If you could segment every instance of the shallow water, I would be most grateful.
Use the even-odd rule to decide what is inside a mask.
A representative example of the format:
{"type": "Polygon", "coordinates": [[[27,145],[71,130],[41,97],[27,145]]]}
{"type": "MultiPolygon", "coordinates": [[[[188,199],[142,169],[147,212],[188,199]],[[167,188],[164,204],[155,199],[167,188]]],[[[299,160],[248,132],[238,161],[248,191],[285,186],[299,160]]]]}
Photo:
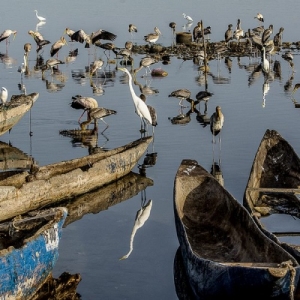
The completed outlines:
{"type": "MultiPolygon", "coordinates": [[[[194,97],[200,90],[204,90],[203,79],[192,62],[172,57],[169,65],[156,64],[169,72],[166,78],[153,78],[149,81],[141,77],[143,70],[138,73],[137,79],[142,86],[147,84],[160,92],[147,97],[147,103],[155,107],[158,115],[158,125],[155,129],[154,143],[148,148],[148,153],[157,152],[157,164],[146,170],[147,177],[151,178],[155,184],[146,188],[146,199],[152,199],[152,209],[149,218],[135,236],[132,252],[128,259],[120,261],[121,257],[129,251],[130,237],[136,213],[141,208],[142,193],[96,214],[88,214],[64,228],[60,248],[60,256],[53,273],[58,276],[65,271],[81,274],[82,280],[77,289],[84,299],[141,299],[176,299],[173,274],[173,261],[178,246],[173,215],[173,183],[178,166],[183,158],[195,159],[209,171],[214,161],[220,163],[225,187],[237,200],[241,202],[255,153],[266,128],[277,130],[300,154],[300,138],[298,133],[300,109],[295,108],[290,91],[285,91],[284,86],[292,75],[291,69],[280,53],[274,57],[281,63],[281,76],[269,82],[269,90],[263,99],[264,78],[260,76],[250,86],[248,79],[251,72],[249,66],[260,62],[259,58],[232,58],[231,72],[226,66],[224,60],[209,62],[212,76],[208,76],[208,90],[214,93],[208,104],[207,111],[208,118],[214,111],[216,106],[220,105],[225,116],[225,124],[221,134],[221,151],[218,144],[213,145],[209,126],[204,127],[197,120],[195,113],[191,114],[191,121],[185,125],[173,125],[169,119],[179,114],[178,100],[167,96],[175,89],[188,88],[194,97]]],[[[29,56],[30,75],[22,79],[28,93],[39,92],[40,96],[30,112],[8,133],[0,137],[1,141],[9,143],[30,155],[41,165],[82,156],[88,154],[88,148],[81,143],[59,134],[60,130],[78,128],[79,111],[72,109],[69,104],[73,95],[79,94],[96,98],[100,106],[114,109],[119,113],[106,119],[110,126],[105,132],[106,137],[100,134],[97,143],[98,147],[113,148],[139,138],[140,120],[135,114],[126,78],[114,65],[107,65],[106,70],[114,71],[115,77],[105,82],[99,79],[104,92],[101,96],[94,95],[88,79],[79,80],[71,76],[73,71],[83,70],[96,57],[106,58],[101,49],[87,51],[82,44],[70,43],[59,51],[59,59],[65,59],[71,49],[78,48],[79,54],[75,61],[60,66],[61,76],[53,76],[46,72],[48,83],[42,80],[41,73],[32,71],[36,60],[35,43],[26,32],[36,29],[36,18],[33,10],[37,9],[39,14],[47,18],[46,23],[37,29],[52,43],[62,35],[66,27],[76,30],[83,28],[87,33],[101,28],[117,34],[116,45],[122,48],[126,40],[132,39],[134,43],[143,44],[143,36],[158,26],[163,35],[159,41],[164,46],[172,45],[172,34],[168,25],[172,21],[176,21],[178,32],[184,27],[183,11],[194,18],[192,29],[198,20],[203,20],[204,25],[212,27],[211,41],[221,41],[229,23],[235,24],[240,17],[244,29],[257,27],[259,23],[254,17],[258,11],[264,14],[266,26],[273,23],[275,33],[282,25],[285,29],[283,36],[283,41],[298,41],[299,37],[293,28],[298,21],[299,1],[293,1],[226,1],[207,1],[201,4],[196,0],[165,2],[154,0],[145,3],[137,0],[100,2],[95,0],[87,2],[77,1],[28,2],[14,1],[3,1],[6,11],[1,18],[1,29],[14,28],[19,32],[7,49],[9,59],[0,63],[0,85],[6,87],[11,95],[20,93],[18,86],[21,79],[17,69],[22,62],[24,43],[29,42],[34,46],[29,56]],[[127,30],[129,22],[138,26],[138,33],[132,37],[127,30]],[[49,89],[49,83],[61,84],[59,91],[49,89]],[[34,132],[30,138],[29,131],[34,132]]],[[[292,83],[300,82],[298,69],[300,64],[298,52],[294,52],[295,71],[292,83]]],[[[49,57],[50,46],[46,46],[42,55],[46,62],[49,57]]],[[[0,42],[0,53],[6,54],[6,42],[0,42]]],[[[205,108],[201,102],[200,110],[203,115],[205,108]]],[[[141,56],[135,56],[135,67],[141,56]]],[[[139,87],[135,86],[136,94],[140,93],[139,87]]],[[[100,120],[99,129],[105,126],[100,120]]],[[[270,220],[272,226],[277,222],[270,220]]]]}

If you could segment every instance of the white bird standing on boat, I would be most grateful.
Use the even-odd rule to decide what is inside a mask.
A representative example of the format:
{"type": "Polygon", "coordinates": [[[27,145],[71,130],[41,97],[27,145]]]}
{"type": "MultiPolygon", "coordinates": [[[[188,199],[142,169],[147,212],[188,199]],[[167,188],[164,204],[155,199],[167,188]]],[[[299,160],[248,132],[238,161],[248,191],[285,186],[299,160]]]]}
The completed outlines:
{"type": "Polygon", "coordinates": [[[129,71],[125,68],[118,68],[118,70],[125,72],[129,77],[129,82],[128,82],[131,95],[134,103],[135,109],[136,114],[140,117],[141,121],[141,131],[145,131],[145,127],[149,124],[148,123],[154,126],[150,112],[146,104],[141,98],[137,96],[133,88],[132,81],[132,77],[129,71]],[[144,122],[144,130],[142,125],[144,122]]]}
{"type": "Polygon", "coordinates": [[[193,22],[193,19],[189,16],[184,13],[182,14],[185,19],[190,23],[193,22]]]}
{"type": "Polygon", "coordinates": [[[2,87],[0,91],[0,100],[1,100],[3,105],[7,102],[8,94],[8,92],[6,88],[4,87],[2,87]]]}
{"type": "Polygon", "coordinates": [[[34,10],[35,13],[38,20],[44,22],[46,21],[46,18],[43,17],[38,15],[38,11],[36,10],[34,10]]]}

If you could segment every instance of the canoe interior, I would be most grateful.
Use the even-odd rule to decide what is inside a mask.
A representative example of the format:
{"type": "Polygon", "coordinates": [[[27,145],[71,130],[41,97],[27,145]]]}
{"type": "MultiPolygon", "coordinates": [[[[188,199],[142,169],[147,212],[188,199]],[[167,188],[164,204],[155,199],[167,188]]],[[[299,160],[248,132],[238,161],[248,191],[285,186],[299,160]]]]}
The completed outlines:
{"type": "Polygon", "coordinates": [[[216,179],[194,161],[184,159],[177,173],[175,181],[175,206],[178,217],[184,228],[190,247],[196,255],[201,258],[221,263],[242,263],[256,265],[259,267],[270,267],[292,258],[288,253],[282,250],[278,252],[278,246],[263,235],[245,208],[238,203],[217,181],[216,179]]]}

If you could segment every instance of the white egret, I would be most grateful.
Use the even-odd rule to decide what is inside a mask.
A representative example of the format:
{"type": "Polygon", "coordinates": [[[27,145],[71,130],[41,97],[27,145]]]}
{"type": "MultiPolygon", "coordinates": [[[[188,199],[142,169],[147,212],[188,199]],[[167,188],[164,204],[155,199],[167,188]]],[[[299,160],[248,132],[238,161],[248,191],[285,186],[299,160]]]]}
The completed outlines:
{"type": "Polygon", "coordinates": [[[8,96],[8,92],[6,88],[4,87],[2,87],[0,91],[0,99],[2,102],[2,104],[5,104],[7,100],[8,96]]]}
{"type": "Polygon", "coordinates": [[[43,17],[38,15],[38,11],[36,10],[34,10],[36,14],[37,19],[40,21],[46,21],[46,18],[43,17]]]}
{"type": "Polygon", "coordinates": [[[185,19],[189,22],[193,22],[193,19],[189,16],[184,13],[182,14],[185,19]]]}
{"type": "Polygon", "coordinates": [[[150,112],[146,104],[141,98],[137,96],[133,88],[132,81],[132,77],[129,71],[125,68],[118,68],[118,70],[125,72],[129,77],[129,83],[128,81],[130,91],[131,93],[132,99],[134,103],[135,109],[136,114],[140,117],[141,121],[141,132],[142,130],[142,124],[147,125],[147,123],[148,123],[154,126],[150,112]]]}

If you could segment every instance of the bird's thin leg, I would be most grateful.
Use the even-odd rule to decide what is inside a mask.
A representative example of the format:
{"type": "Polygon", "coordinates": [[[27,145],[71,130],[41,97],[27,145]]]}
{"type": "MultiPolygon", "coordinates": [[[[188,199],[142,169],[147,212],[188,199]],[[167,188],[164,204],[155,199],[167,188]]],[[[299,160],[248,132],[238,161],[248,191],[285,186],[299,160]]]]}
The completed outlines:
{"type": "Polygon", "coordinates": [[[79,124],[80,122],[80,121],[86,110],[87,109],[85,109],[78,120],[79,124]]]}

